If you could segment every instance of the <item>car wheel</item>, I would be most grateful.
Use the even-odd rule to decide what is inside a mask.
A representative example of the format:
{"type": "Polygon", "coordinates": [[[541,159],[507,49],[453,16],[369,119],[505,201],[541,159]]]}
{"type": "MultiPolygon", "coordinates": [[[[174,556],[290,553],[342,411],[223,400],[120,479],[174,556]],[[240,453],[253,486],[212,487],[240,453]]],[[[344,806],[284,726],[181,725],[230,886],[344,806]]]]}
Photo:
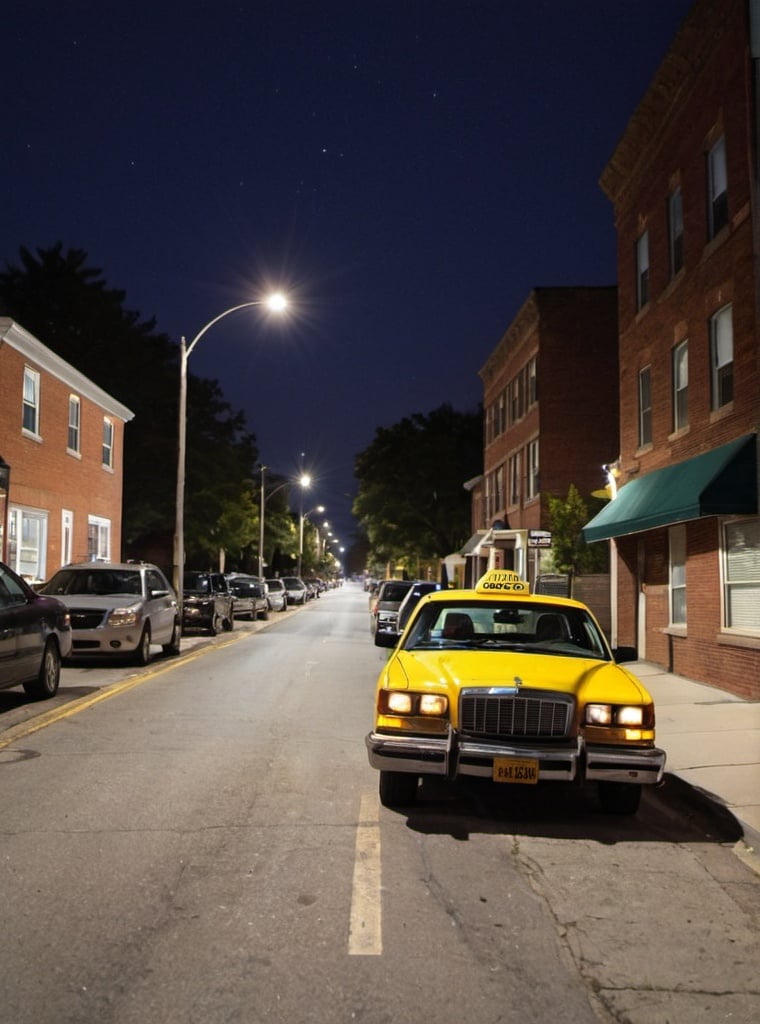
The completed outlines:
{"type": "Polygon", "coordinates": [[[384,771],[380,771],[379,788],[379,795],[381,804],[388,808],[411,806],[416,802],[418,783],[418,776],[410,773],[384,771]]]}
{"type": "Polygon", "coordinates": [[[171,637],[168,643],[162,645],[163,653],[169,656],[174,656],[180,654],[180,629],[178,620],[175,620],[173,626],[171,637]]]}
{"type": "Polygon", "coordinates": [[[267,621],[269,617],[269,610],[268,608],[258,612],[257,618],[264,621],[267,621]]]}
{"type": "Polygon", "coordinates": [[[150,626],[146,623],[143,629],[138,647],[135,652],[134,659],[136,664],[140,666],[145,666],[149,663],[150,657],[150,651],[151,637],[150,626]]]}
{"type": "Polygon", "coordinates": [[[212,617],[211,621],[208,628],[208,631],[211,636],[216,636],[218,633],[222,624],[220,619],[217,613],[215,612],[212,617]]]}
{"type": "Polygon", "coordinates": [[[641,784],[602,781],[598,783],[598,792],[600,804],[603,811],[608,814],[621,815],[634,815],[639,807],[642,791],[641,784]]]}
{"type": "Polygon", "coordinates": [[[60,654],[56,641],[52,638],[47,641],[44,650],[39,672],[35,680],[23,684],[27,695],[35,699],[45,699],[53,697],[59,689],[61,663],[60,654]]]}
{"type": "Polygon", "coordinates": [[[234,627],[234,616],[231,608],[228,617],[222,620],[222,626],[225,631],[232,631],[234,627]]]}

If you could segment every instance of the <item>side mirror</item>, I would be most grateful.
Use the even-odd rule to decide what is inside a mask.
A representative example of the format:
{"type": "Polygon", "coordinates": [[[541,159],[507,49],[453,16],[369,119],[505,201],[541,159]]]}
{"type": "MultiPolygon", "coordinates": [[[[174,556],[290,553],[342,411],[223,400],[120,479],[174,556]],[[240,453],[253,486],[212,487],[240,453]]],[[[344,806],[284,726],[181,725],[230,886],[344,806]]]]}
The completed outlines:
{"type": "Polygon", "coordinates": [[[638,653],[636,648],[631,646],[624,646],[622,647],[614,648],[612,652],[615,662],[619,664],[638,660],[638,653]]]}
{"type": "Polygon", "coordinates": [[[399,634],[395,632],[377,630],[374,635],[374,642],[375,646],[386,648],[392,648],[396,646],[399,638],[399,634]]]}

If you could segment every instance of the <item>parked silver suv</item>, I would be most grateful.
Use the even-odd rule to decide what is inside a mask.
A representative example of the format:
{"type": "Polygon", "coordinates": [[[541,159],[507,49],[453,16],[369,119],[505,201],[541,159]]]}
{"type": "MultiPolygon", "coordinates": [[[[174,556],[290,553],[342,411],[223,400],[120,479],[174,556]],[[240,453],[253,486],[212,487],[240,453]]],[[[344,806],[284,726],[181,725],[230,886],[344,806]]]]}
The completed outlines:
{"type": "Polygon", "coordinates": [[[66,605],[70,613],[73,640],[71,656],[130,656],[137,664],[144,665],[149,661],[151,644],[161,645],[165,654],[178,654],[180,649],[180,628],[177,597],[167,579],[157,566],[145,563],[88,562],[64,566],[37,592],[56,597],[66,605]]]}

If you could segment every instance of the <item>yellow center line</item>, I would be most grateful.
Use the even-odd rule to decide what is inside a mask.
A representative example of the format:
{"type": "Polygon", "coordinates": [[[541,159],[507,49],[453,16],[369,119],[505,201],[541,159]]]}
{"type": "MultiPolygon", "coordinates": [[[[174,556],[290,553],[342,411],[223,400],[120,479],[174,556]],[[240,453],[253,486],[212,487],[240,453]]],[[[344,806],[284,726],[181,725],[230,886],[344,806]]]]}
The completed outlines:
{"type": "Polygon", "coordinates": [[[353,955],[375,956],[382,954],[381,873],[381,854],[377,796],[364,793],[361,798],[359,821],[356,834],[354,869],[353,875],[348,954],[353,955]]]}

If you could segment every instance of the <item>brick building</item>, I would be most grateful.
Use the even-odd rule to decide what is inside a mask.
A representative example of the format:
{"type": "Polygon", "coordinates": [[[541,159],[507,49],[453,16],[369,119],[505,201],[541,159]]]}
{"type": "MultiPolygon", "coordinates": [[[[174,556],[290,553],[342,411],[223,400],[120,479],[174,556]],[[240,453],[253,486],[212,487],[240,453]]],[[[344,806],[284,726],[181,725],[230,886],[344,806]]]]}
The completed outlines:
{"type": "Polygon", "coordinates": [[[587,541],[611,540],[618,556],[614,558],[617,642],[637,646],[640,657],[746,697],[760,698],[760,521],[758,517],[757,431],[760,424],[760,350],[757,327],[758,195],[758,72],[749,25],[760,24],[759,0],[698,0],[682,25],[602,175],[601,186],[613,204],[617,234],[620,367],[620,450],[609,447],[604,461],[613,463],[617,496],[584,530],[587,541]]]}
{"type": "Polygon", "coordinates": [[[487,566],[511,568],[534,581],[540,563],[540,540],[530,531],[545,531],[548,526],[547,493],[564,497],[573,483],[584,496],[600,486],[600,468],[607,452],[618,444],[618,389],[616,288],[612,287],[550,287],[534,289],[480,372],[484,390],[484,476],[468,482],[472,497],[472,537],[463,552],[468,562],[465,582],[472,583],[487,566]]]}
{"type": "Polygon", "coordinates": [[[64,563],[97,558],[121,558],[122,460],[125,423],[134,418],[131,412],[9,318],[0,318],[0,454],[10,470],[9,488],[0,509],[0,554],[16,572],[30,579],[45,579],[64,563]]]}

